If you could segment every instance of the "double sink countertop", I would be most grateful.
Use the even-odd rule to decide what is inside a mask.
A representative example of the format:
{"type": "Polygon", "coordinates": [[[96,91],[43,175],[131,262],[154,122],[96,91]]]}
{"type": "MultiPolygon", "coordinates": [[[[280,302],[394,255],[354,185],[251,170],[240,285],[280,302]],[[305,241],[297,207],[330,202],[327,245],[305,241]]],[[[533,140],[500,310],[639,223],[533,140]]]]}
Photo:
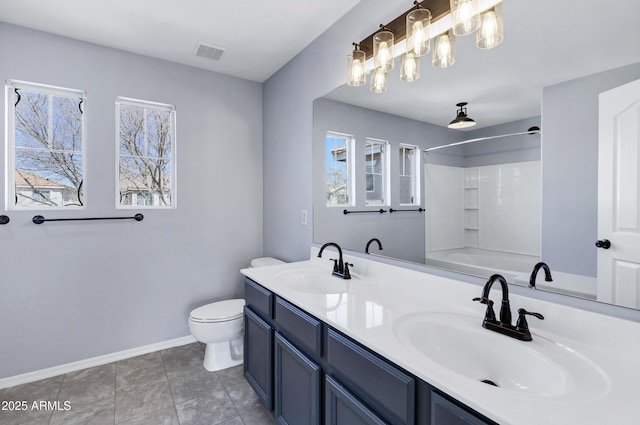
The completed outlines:
{"type": "MultiPolygon", "coordinates": [[[[544,315],[545,321],[526,316],[534,341],[524,342],[481,328],[486,306],[471,300],[481,295],[482,286],[353,256],[343,258],[353,264],[351,281],[331,276],[333,262],[327,260],[338,255],[330,249],[325,250],[324,258],[316,258],[318,249],[312,246],[310,260],[241,270],[244,275],[475,410],[502,425],[637,424],[640,418],[640,323],[514,294],[510,298],[514,324],[520,307],[544,315]],[[486,385],[483,380],[489,380],[499,386],[486,385]]],[[[498,316],[502,296],[500,285],[494,284],[490,295],[498,316]]]]}

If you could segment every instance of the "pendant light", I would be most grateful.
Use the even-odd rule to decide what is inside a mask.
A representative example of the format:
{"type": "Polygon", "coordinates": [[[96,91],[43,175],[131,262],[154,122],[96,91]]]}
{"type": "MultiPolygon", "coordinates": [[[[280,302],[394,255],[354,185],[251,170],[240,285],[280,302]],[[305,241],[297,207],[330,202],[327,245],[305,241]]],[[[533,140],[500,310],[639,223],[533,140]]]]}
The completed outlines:
{"type": "Polygon", "coordinates": [[[375,68],[372,72],[370,86],[370,91],[377,94],[381,93],[385,93],[387,91],[388,73],[382,68],[375,68]]]}
{"type": "Polygon", "coordinates": [[[480,18],[477,9],[476,3],[472,0],[450,0],[450,7],[453,29],[453,33],[458,36],[461,36],[469,34],[477,30],[480,25],[480,18]]]}
{"type": "Polygon", "coordinates": [[[365,67],[366,55],[364,51],[360,50],[360,46],[356,43],[353,43],[355,48],[348,56],[348,77],[347,81],[349,86],[361,86],[365,84],[366,73],[365,72],[365,67]]]}
{"type": "Polygon", "coordinates": [[[478,48],[485,49],[489,49],[497,46],[503,41],[504,35],[502,9],[502,2],[494,7],[480,14],[480,26],[476,33],[476,44],[478,48]]]}
{"type": "Polygon", "coordinates": [[[434,43],[434,48],[432,62],[434,67],[445,68],[453,65],[455,62],[456,38],[452,31],[448,31],[436,37],[434,43]]]}
{"type": "Polygon", "coordinates": [[[466,108],[467,102],[462,102],[455,105],[460,109],[458,109],[456,118],[449,123],[448,128],[455,129],[459,129],[471,127],[476,125],[475,121],[467,116],[467,110],[466,108]]]}
{"type": "MultiPolygon", "coordinates": [[[[431,13],[428,9],[422,8],[418,4],[418,8],[408,13],[406,17],[406,48],[407,52],[413,52],[415,57],[420,57],[426,54],[430,51],[430,35],[431,13]]],[[[417,4],[416,0],[413,4],[417,4]]]]}
{"type": "Polygon", "coordinates": [[[414,53],[412,51],[405,53],[401,56],[401,63],[400,76],[403,81],[410,82],[417,80],[420,76],[420,63],[418,59],[414,53]]]}
{"type": "Polygon", "coordinates": [[[377,32],[373,38],[373,45],[374,67],[377,68],[381,68],[384,72],[388,72],[392,70],[394,66],[394,46],[395,42],[393,33],[381,25],[381,31],[377,32]]]}

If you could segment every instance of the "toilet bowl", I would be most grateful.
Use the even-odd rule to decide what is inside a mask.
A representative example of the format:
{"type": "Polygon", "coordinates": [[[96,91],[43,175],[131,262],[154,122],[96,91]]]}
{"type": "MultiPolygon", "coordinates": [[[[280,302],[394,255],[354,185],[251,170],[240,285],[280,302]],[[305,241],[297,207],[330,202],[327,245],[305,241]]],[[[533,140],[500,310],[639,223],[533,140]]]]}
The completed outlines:
{"type": "MultiPolygon", "coordinates": [[[[212,303],[196,308],[190,314],[188,325],[192,336],[206,345],[203,364],[205,369],[209,371],[217,371],[241,364],[243,360],[243,308],[245,304],[245,299],[231,299],[212,303]]],[[[283,261],[270,257],[262,257],[251,260],[250,267],[259,267],[284,263],[283,261]]]]}
{"type": "Polygon", "coordinates": [[[206,344],[203,366],[207,371],[217,371],[241,364],[243,360],[243,308],[245,303],[244,299],[232,299],[211,303],[194,309],[190,314],[188,325],[191,333],[197,340],[206,344]]]}

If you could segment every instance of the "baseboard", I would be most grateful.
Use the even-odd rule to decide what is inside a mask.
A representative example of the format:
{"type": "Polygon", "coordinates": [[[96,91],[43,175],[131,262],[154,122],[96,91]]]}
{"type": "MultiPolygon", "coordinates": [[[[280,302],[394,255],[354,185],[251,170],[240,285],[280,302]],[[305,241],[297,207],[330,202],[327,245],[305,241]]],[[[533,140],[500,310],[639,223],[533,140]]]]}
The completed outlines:
{"type": "Polygon", "coordinates": [[[188,344],[197,341],[194,337],[190,335],[182,337],[121,351],[53,367],[10,377],[0,379],[0,389],[22,384],[36,381],[87,368],[102,365],[129,358],[165,349],[188,344]]]}

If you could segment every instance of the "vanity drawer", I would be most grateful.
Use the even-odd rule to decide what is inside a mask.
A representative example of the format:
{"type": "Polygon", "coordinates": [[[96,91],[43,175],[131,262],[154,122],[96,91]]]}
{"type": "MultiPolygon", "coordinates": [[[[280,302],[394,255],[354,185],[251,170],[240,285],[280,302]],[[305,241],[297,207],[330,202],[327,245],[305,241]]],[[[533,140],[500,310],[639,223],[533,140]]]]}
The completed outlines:
{"type": "Polygon", "coordinates": [[[247,306],[251,307],[252,310],[267,320],[273,320],[273,300],[274,296],[272,292],[268,290],[251,280],[252,279],[245,278],[245,301],[247,306]]]}
{"type": "Polygon", "coordinates": [[[374,406],[378,414],[386,421],[394,425],[415,424],[415,381],[413,377],[405,373],[398,368],[370,352],[355,342],[333,330],[329,328],[327,339],[327,363],[329,371],[337,377],[339,381],[365,403],[370,406],[374,406]]]}
{"type": "Polygon", "coordinates": [[[302,347],[306,353],[317,359],[322,357],[322,323],[307,313],[280,297],[276,297],[275,308],[275,318],[279,331],[302,347]]]}

